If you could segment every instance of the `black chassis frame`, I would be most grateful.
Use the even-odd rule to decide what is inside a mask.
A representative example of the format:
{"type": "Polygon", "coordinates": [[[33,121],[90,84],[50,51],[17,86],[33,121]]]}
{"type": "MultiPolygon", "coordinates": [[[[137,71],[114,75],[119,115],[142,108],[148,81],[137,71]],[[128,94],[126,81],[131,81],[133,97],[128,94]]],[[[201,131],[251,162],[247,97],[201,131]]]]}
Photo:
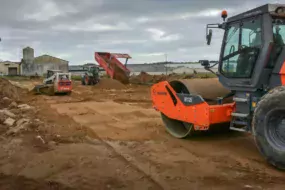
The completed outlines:
{"type": "MultiPolygon", "coordinates": [[[[282,85],[281,81],[280,72],[285,60],[285,48],[284,48],[274,64],[274,67],[268,67],[268,65],[272,48],[274,48],[273,37],[272,15],[276,15],[276,9],[283,6],[285,10],[285,4],[267,4],[262,6],[240,14],[227,19],[227,21],[222,24],[207,24],[207,34],[208,32],[208,28],[217,28],[226,29],[227,26],[235,22],[240,21],[251,19],[255,17],[260,16],[262,20],[262,36],[263,44],[260,51],[256,62],[254,66],[251,78],[228,78],[224,76],[221,72],[222,61],[225,44],[226,32],[224,35],[220,56],[219,62],[218,75],[219,80],[224,87],[234,92],[234,100],[236,103],[236,112],[232,114],[233,118],[231,124],[231,129],[235,130],[241,130],[240,128],[236,128],[234,124],[242,125],[242,131],[251,132],[251,122],[253,113],[255,106],[259,99],[271,89],[278,86],[282,85]]],[[[285,14],[281,15],[285,20],[285,14]]]]}

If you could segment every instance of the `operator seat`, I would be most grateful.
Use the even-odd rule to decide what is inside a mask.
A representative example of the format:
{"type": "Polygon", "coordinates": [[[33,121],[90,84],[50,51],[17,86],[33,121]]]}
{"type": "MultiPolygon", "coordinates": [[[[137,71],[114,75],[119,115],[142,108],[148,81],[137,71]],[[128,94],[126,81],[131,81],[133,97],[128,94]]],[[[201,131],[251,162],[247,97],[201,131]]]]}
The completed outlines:
{"type": "MultiPolygon", "coordinates": [[[[237,62],[237,70],[238,76],[243,77],[249,77],[251,74],[252,70],[254,66],[254,62],[256,61],[256,54],[253,52],[249,50],[253,50],[251,49],[247,49],[250,47],[243,47],[245,48],[239,56],[237,62]]],[[[259,47],[261,44],[261,29],[259,28],[257,28],[255,32],[256,35],[251,44],[249,41],[249,46],[252,47],[259,47]]]]}
{"type": "Polygon", "coordinates": [[[261,45],[261,40],[262,38],[260,30],[257,30],[256,33],[256,35],[253,41],[250,45],[252,47],[256,47],[261,45]]]}
{"type": "Polygon", "coordinates": [[[237,66],[236,70],[237,72],[236,71],[237,76],[241,77],[245,77],[248,76],[249,69],[250,65],[249,60],[250,59],[249,52],[245,49],[246,50],[241,50],[242,52],[239,56],[237,60],[237,66]]]}
{"type": "Polygon", "coordinates": [[[271,53],[270,58],[268,65],[269,68],[274,67],[275,64],[282,50],[284,45],[285,45],[282,37],[280,34],[280,30],[281,30],[277,25],[275,28],[276,32],[273,33],[273,37],[274,45],[271,53]]]}
{"type": "Polygon", "coordinates": [[[280,34],[280,30],[282,30],[278,27],[276,27],[276,33],[274,33],[273,38],[274,38],[274,42],[275,42],[277,46],[284,46],[284,42],[282,36],[280,34]]]}

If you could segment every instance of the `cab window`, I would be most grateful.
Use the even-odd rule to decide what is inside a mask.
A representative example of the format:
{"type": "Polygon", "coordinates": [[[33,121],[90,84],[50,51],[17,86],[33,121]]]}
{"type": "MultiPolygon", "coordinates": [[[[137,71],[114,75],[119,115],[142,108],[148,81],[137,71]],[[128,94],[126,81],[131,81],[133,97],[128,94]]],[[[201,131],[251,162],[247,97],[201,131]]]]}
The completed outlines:
{"type": "Polygon", "coordinates": [[[223,54],[221,72],[225,77],[232,78],[250,78],[256,61],[258,53],[262,45],[262,41],[261,18],[255,18],[255,19],[243,21],[238,23],[232,24],[228,27],[226,31],[226,35],[224,43],[224,50],[223,54]]]}

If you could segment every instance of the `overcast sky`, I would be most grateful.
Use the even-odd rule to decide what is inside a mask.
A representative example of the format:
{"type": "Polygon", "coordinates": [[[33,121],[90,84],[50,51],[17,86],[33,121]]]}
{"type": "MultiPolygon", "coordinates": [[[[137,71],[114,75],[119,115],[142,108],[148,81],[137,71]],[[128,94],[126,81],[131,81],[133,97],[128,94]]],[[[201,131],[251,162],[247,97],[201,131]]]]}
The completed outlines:
{"type": "Polygon", "coordinates": [[[104,51],[122,53],[129,53],[133,58],[130,63],[140,63],[165,60],[166,53],[169,61],[195,61],[201,59],[218,59],[222,35],[221,31],[215,30],[213,36],[212,45],[207,47],[205,39],[205,27],[207,23],[214,23],[221,22],[220,13],[223,9],[227,10],[230,16],[266,3],[281,3],[282,0],[181,0],[0,0],[0,36],[3,40],[0,44],[0,59],[4,60],[19,61],[22,57],[22,48],[28,46],[35,48],[35,57],[44,54],[49,54],[69,61],[71,65],[82,64],[89,62],[95,62],[94,57],[94,51],[104,51]]]}

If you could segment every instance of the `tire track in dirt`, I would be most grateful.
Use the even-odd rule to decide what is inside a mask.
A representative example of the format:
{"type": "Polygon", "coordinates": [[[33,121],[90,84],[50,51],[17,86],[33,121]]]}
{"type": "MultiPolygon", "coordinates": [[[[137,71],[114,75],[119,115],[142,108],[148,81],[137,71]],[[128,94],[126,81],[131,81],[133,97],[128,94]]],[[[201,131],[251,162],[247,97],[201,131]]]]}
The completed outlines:
{"type": "MultiPolygon", "coordinates": [[[[81,109],[83,104],[88,105],[83,109],[88,111],[65,110],[58,113],[70,112],[67,114],[78,123],[88,127],[93,134],[93,137],[99,139],[122,159],[127,163],[138,169],[143,176],[148,176],[148,180],[153,180],[162,189],[193,189],[202,188],[206,189],[210,187],[213,189],[242,189],[248,187],[255,189],[264,189],[268,188],[283,189],[281,183],[284,179],[284,174],[280,173],[272,168],[268,167],[250,141],[248,137],[237,135],[223,136],[199,137],[189,140],[185,140],[175,139],[164,132],[160,117],[156,116],[147,118],[149,113],[154,111],[149,109],[147,112],[141,112],[142,108],[150,108],[151,103],[149,99],[142,99],[145,95],[136,94],[137,92],[123,94],[119,91],[112,91],[108,92],[102,91],[90,91],[91,95],[86,96],[82,93],[83,99],[80,104],[80,98],[78,96],[75,104],[75,97],[70,101],[64,102],[67,106],[74,103],[74,107],[81,109]],[[129,110],[125,110],[125,105],[136,107],[138,109],[129,110]],[[103,103],[107,110],[99,111],[102,107],[98,102],[103,103]],[[128,100],[128,94],[132,95],[128,100]],[[115,101],[111,103],[110,99],[115,101]],[[119,107],[117,103],[122,104],[119,107]],[[96,103],[91,106],[94,101],[96,103]],[[140,117],[144,119],[137,119],[140,117]]],[[[51,104],[56,105],[56,101],[51,104]]]]}
{"type": "Polygon", "coordinates": [[[233,131],[225,134],[214,134],[208,133],[198,136],[186,139],[177,139],[169,135],[162,135],[161,137],[170,142],[175,146],[183,148],[191,154],[194,154],[197,158],[205,160],[205,164],[211,162],[216,165],[219,172],[223,173],[227,173],[228,177],[217,177],[217,175],[213,175],[213,177],[207,177],[207,182],[211,183],[214,181],[218,181],[222,180],[224,184],[229,183],[224,180],[232,181],[227,185],[232,188],[237,185],[239,190],[248,186],[249,186],[253,189],[283,189],[283,183],[281,183],[285,178],[284,173],[275,169],[266,162],[260,155],[251,137],[242,133],[233,131]],[[195,149],[198,145],[201,150],[195,149]],[[232,152],[234,146],[236,151],[232,152]],[[207,152],[203,150],[211,150],[207,152]],[[235,173],[239,173],[238,177],[235,173]],[[207,142],[203,142],[204,139],[207,142]]]}
{"type": "MultiPolygon", "coordinates": [[[[95,138],[96,138],[100,141],[90,143],[92,147],[100,142],[102,146],[106,148],[102,149],[108,150],[112,153],[111,158],[113,158],[111,164],[109,159],[105,160],[112,165],[110,166],[115,166],[113,171],[107,168],[108,166],[103,167],[105,163],[99,163],[96,156],[94,166],[90,160],[90,156],[86,155],[86,151],[88,144],[84,144],[75,143],[70,150],[68,145],[61,144],[53,151],[44,153],[35,157],[35,159],[30,160],[26,160],[25,167],[21,169],[21,174],[30,178],[36,178],[38,177],[51,179],[55,181],[61,181],[64,183],[69,183],[76,187],[80,184],[82,184],[81,189],[90,189],[91,184],[100,183],[100,176],[104,178],[101,183],[109,183],[109,179],[111,179],[110,183],[115,183],[114,185],[118,188],[122,188],[123,185],[127,190],[126,184],[137,187],[136,189],[141,189],[145,188],[154,189],[165,189],[158,183],[145,173],[127,160],[110,146],[101,138],[96,134],[92,134],[93,131],[88,133],[95,138]],[[80,167],[82,157],[89,162],[87,165],[95,169],[101,170],[102,175],[97,175],[89,170],[83,170],[80,167]],[[117,170],[123,171],[120,167],[123,162],[126,167],[121,176],[116,176],[117,170]],[[81,172],[82,178],[79,173],[74,173],[74,167],[80,169],[78,172],[81,172]],[[49,158],[48,157],[55,153],[57,150],[57,155],[49,158]],[[126,179],[122,179],[122,175],[126,177],[126,179]],[[82,151],[82,156],[77,154],[81,152],[82,151]],[[141,175],[141,179],[136,177],[141,175]],[[99,179],[93,180],[97,176],[99,179]],[[90,178],[88,174],[95,174],[95,175],[90,175],[90,178]],[[40,163],[41,167],[37,167],[40,163]],[[129,174],[125,176],[125,172],[129,174]],[[97,163],[101,166],[96,166],[97,163]],[[106,177],[107,182],[104,181],[106,177]],[[79,179],[78,183],[75,182],[79,179]],[[67,150],[63,149],[67,147],[67,150]]],[[[48,105],[57,105],[57,102],[64,102],[64,104],[72,104],[75,98],[71,96],[67,97],[54,97],[38,96],[33,99],[48,105]],[[41,101],[43,97],[46,101],[41,101]]],[[[94,110],[89,106],[83,107],[83,110],[78,110],[78,103],[72,105],[75,107],[70,107],[69,114],[73,114],[81,116],[88,115],[88,112],[92,112],[94,110]]],[[[141,113],[134,111],[134,115],[138,115],[140,117],[148,117],[141,113]]],[[[124,117],[119,113],[114,115],[117,117],[124,117]]],[[[61,115],[69,115],[61,111],[61,115]]],[[[76,101],[80,100],[78,97],[76,101]]],[[[83,119],[79,117],[78,120],[83,119]]],[[[128,120],[128,117],[124,118],[128,120]]],[[[89,104],[90,102],[85,103],[89,104]]]]}
{"type": "MultiPolygon", "coordinates": [[[[106,147],[117,155],[119,159],[130,165],[133,169],[140,173],[144,175],[144,177],[150,181],[157,186],[157,189],[165,190],[169,189],[167,185],[168,184],[165,184],[158,179],[153,177],[154,176],[150,175],[146,172],[142,168],[135,164],[130,160],[128,156],[124,155],[115,149],[112,145],[108,143],[108,141],[101,139],[92,129],[92,136],[99,140],[100,142],[106,146],[106,147]]],[[[89,141],[92,145],[93,144],[93,140],[91,139],[89,139],[89,141]]]]}
{"type": "Polygon", "coordinates": [[[90,128],[94,137],[99,139],[122,159],[144,175],[148,179],[155,183],[160,189],[171,189],[177,187],[184,189],[185,187],[198,188],[207,188],[219,181],[218,187],[221,189],[235,188],[240,189],[249,184],[257,188],[261,187],[265,188],[270,186],[272,182],[278,187],[285,176],[271,168],[267,168],[254,147],[250,142],[248,137],[243,135],[231,134],[206,137],[199,137],[188,140],[175,139],[166,133],[161,131],[163,128],[158,114],[151,109],[144,109],[130,105],[120,104],[109,101],[107,102],[90,102],[59,104],[51,105],[61,114],[65,113],[79,123],[90,128]],[[153,128],[149,134],[144,132],[153,128]],[[251,178],[252,175],[256,175],[258,179],[251,178]],[[247,182],[246,178],[252,179],[247,182]],[[148,127],[143,127],[149,123],[148,127]]]}
{"type": "MultiPolygon", "coordinates": [[[[95,128],[101,124],[108,128],[107,133],[111,133],[111,131],[116,129],[116,124],[120,123],[123,119],[124,123],[125,124],[121,124],[118,131],[122,135],[122,139],[130,138],[128,134],[127,136],[128,130],[132,130],[132,129],[136,123],[141,123],[146,122],[152,119],[151,114],[142,112],[139,109],[132,106],[126,107],[128,108],[121,107],[121,104],[117,104],[117,106],[115,102],[83,102],[79,103],[74,103],[52,104],[51,107],[56,109],[59,114],[63,114],[67,115],[72,118],[78,123],[84,125],[90,129],[90,134],[93,138],[97,139],[109,149],[117,155],[119,159],[130,165],[133,169],[139,172],[147,179],[151,182],[156,185],[157,189],[169,189],[168,185],[162,181],[150,175],[142,168],[130,161],[126,155],[122,155],[119,151],[110,144],[107,139],[110,137],[110,134],[105,136],[102,132],[97,133],[95,128]],[[133,116],[141,118],[140,121],[136,121],[136,119],[132,119],[133,116]],[[110,126],[107,125],[113,125],[110,131],[110,126]]],[[[91,143],[93,142],[90,138],[89,141],[91,143]]],[[[137,137],[133,137],[134,139],[137,137]]]]}

